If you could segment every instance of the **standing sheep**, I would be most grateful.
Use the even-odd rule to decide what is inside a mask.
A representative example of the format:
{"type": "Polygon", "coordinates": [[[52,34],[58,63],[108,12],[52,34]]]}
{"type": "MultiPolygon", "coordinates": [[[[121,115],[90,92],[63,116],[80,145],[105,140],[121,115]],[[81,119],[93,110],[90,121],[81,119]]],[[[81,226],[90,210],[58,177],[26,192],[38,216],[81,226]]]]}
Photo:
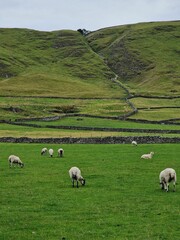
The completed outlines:
{"type": "Polygon", "coordinates": [[[25,166],[24,165],[23,163],[18,156],[12,155],[11,154],[8,158],[10,168],[11,166],[12,168],[13,164],[15,165],[16,164],[20,166],[21,168],[25,166]]]}
{"type": "Polygon", "coordinates": [[[174,189],[173,189],[175,192],[175,187],[177,179],[175,170],[171,168],[168,168],[164,169],[164,170],[160,172],[159,178],[161,186],[161,190],[162,189],[166,190],[167,193],[169,188],[169,184],[172,180],[173,182],[174,189]]]}
{"type": "Polygon", "coordinates": [[[131,145],[132,143],[132,145],[137,146],[137,142],[136,141],[132,141],[131,145]]]}
{"type": "Polygon", "coordinates": [[[47,153],[47,148],[43,148],[41,151],[41,155],[43,155],[47,153]]]}
{"type": "Polygon", "coordinates": [[[53,157],[54,150],[53,149],[49,149],[49,153],[50,157],[53,157]]]}
{"type": "Polygon", "coordinates": [[[59,148],[58,151],[58,155],[59,157],[63,157],[64,153],[64,150],[61,148],[59,148]]]}
{"type": "Polygon", "coordinates": [[[143,154],[141,157],[141,159],[151,159],[153,157],[154,153],[155,152],[151,152],[148,154],[143,154]]]}
{"type": "Polygon", "coordinates": [[[74,188],[74,181],[76,181],[76,184],[77,188],[79,187],[78,182],[79,181],[83,187],[85,184],[85,179],[82,177],[80,169],[76,167],[72,167],[69,171],[69,175],[72,181],[73,186],[74,188]]]}

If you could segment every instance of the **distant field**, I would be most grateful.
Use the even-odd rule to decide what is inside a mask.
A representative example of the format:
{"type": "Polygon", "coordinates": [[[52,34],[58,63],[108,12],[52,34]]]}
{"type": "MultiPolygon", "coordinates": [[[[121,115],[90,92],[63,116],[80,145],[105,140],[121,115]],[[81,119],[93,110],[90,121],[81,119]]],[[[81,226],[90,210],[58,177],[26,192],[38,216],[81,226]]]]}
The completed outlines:
{"type": "Polygon", "coordinates": [[[165,99],[161,98],[148,98],[138,97],[134,97],[136,98],[132,98],[131,101],[133,103],[137,106],[139,107],[137,108],[147,108],[151,109],[149,108],[160,107],[164,108],[167,107],[180,107],[180,98],[165,99]]]}
{"type": "Polygon", "coordinates": [[[28,98],[18,97],[14,98],[8,97],[0,97],[0,120],[7,120],[11,119],[12,120],[20,118],[35,117],[42,117],[63,115],[68,113],[72,113],[87,114],[97,116],[105,116],[109,117],[110,116],[115,117],[126,114],[132,111],[131,107],[128,105],[124,99],[113,99],[109,98],[105,99],[73,99],[69,98],[65,99],[57,98],[28,98]]]}
{"type": "Polygon", "coordinates": [[[43,127],[48,125],[55,126],[70,126],[99,127],[115,128],[119,128],[142,129],[152,129],[171,130],[180,130],[180,126],[178,125],[153,124],[145,123],[138,123],[130,121],[117,120],[105,119],[97,118],[81,117],[75,116],[77,117],[65,117],[61,119],[54,121],[24,121],[27,123],[35,124],[39,125],[43,127]]]}
{"type": "Polygon", "coordinates": [[[179,217],[179,204],[180,190],[178,184],[176,192],[172,192],[172,186],[168,193],[161,191],[159,184],[159,172],[168,166],[174,168],[179,176],[180,162],[179,164],[180,152],[178,144],[145,144],[134,147],[128,144],[124,145],[80,145],[28,144],[8,144],[0,143],[1,168],[0,166],[1,198],[0,239],[16,239],[20,240],[29,239],[67,239],[76,240],[78,235],[78,239],[92,239],[96,240],[101,239],[137,239],[141,240],[164,239],[170,239],[179,240],[179,226],[176,221],[179,217]],[[68,172],[71,166],[77,166],[81,169],[83,177],[86,179],[86,186],[78,189],[72,187],[68,172]],[[19,156],[25,164],[24,169],[17,168],[9,169],[7,158],[11,154],[15,154],[19,156]],[[39,155],[42,147],[53,148],[55,151],[54,158],[39,155]],[[140,160],[142,154],[151,151],[155,152],[153,160],[140,160]],[[64,158],[60,159],[57,158],[57,149],[62,146],[65,152],[64,158]]]}
{"type": "MultiPolygon", "coordinates": [[[[133,111],[132,109],[124,99],[109,98],[101,99],[86,99],[56,98],[52,98],[14,97],[0,97],[0,120],[13,120],[21,118],[32,118],[36,117],[38,118],[42,117],[63,116],[66,114],[86,114],[94,116],[111,117],[120,117],[133,111]]],[[[175,118],[176,119],[180,118],[180,98],[172,99],[154,99],[138,98],[134,98],[129,100],[138,108],[138,113],[130,117],[131,119],[138,118],[136,119],[155,120],[167,120],[171,118],[175,118]]],[[[94,126],[96,120],[98,125],[99,119],[92,121],[94,126]]],[[[60,120],[66,125],[65,120],[60,120]]],[[[109,123],[112,124],[111,120],[109,123]]]]}
{"type": "MultiPolygon", "coordinates": [[[[18,138],[20,137],[41,138],[49,138],[74,137],[78,137],[76,138],[85,137],[89,138],[94,137],[99,137],[120,136],[154,136],[173,137],[180,137],[180,134],[170,133],[153,133],[133,132],[126,132],[104,131],[83,130],[74,130],[60,129],[56,129],[44,127],[37,128],[25,126],[10,125],[4,124],[0,124],[0,137],[14,137],[18,138]]],[[[171,129],[170,126],[169,129],[171,129]]]]}
{"type": "Polygon", "coordinates": [[[156,121],[166,120],[175,118],[180,117],[180,108],[175,109],[173,108],[165,108],[161,109],[150,109],[142,110],[138,110],[138,113],[136,115],[129,117],[132,119],[140,119],[156,121]]]}

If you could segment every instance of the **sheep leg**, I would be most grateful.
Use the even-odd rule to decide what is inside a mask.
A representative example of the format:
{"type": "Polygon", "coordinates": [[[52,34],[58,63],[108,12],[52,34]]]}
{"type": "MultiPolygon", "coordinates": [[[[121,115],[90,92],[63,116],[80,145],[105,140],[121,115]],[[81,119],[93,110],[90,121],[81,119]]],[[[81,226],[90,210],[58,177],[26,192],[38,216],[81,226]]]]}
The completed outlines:
{"type": "Polygon", "coordinates": [[[162,190],[166,190],[166,182],[164,180],[162,183],[162,190]]]}
{"type": "Polygon", "coordinates": [[[77,188],[79,188],[78,181],[77,182],[77,188]]]}
{"type": "Polygon", "coordinates": [[[173,183],[174,188],[173,190],[175,193],[176,188],[175,184],[175,180],[173,183]]]}
{"type": "Polygon", "coordinates": [[[74,178],[72,181],[73,186],[74,188],[74,178]]]}
{"type": "Polygon", "coordinates": [[[167,182],[166,184],[166,192],[168,192],[169,188],[169,184],[167,182]]]}

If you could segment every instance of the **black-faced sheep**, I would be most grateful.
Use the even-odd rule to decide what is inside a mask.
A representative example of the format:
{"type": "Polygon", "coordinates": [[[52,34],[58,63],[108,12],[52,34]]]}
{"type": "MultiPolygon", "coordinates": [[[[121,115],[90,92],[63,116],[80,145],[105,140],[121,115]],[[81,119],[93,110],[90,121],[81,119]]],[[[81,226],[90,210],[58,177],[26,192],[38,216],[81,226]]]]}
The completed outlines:
{"type": "Polygon", "coordinates": [[[174,189],[173,189],[175,192],[175,187],[177,179],[175,170],[171,168],[168,168],[164,169],[164,170],[160,172],[159,178],[161,186],[161,190],[162,189],[166,190],[167,193],[169,189],[169,184],[172,180],[173,182],[174,189]]]}
{"type": "Polygon", "coordinates": [[[148,154],[144,154],[140,157],[143,159],[151,159],[153,157],[154,153],[155,152],[151,152],[148,154]]]}
{"type": "Polygon", "coordinates": [[[41,151],[41,155],[43,155],[47,153],[47,148],[43,148],[41,151]]]}
{"type": "Polygon", "coordinates": [[[15,167],[15,165],[19,165],[20,167],[24,167],[24,163],[21,161],[19,157],[14,155],[10,155],[8,158],[9,165],[11,168],[14,164],[15,167]]]}
{"type": "Polygon", "coordinates": [[[64,155],[64,150],[61,148],[59,148],[58,151],[58,155],[59,157],[63,157],[64,155]]]}
{"type": "Polygon", "coordinates": [[[76,167],[72,167],[69,171],[69,175],[72,181],[73,188],[74,187],[74,183],[76,180],[76,185],[77,189],[79,187],[78,182],[80,182],[83,187],[85,184],[85,179],[82,177],[80,169],[76,167]]]}

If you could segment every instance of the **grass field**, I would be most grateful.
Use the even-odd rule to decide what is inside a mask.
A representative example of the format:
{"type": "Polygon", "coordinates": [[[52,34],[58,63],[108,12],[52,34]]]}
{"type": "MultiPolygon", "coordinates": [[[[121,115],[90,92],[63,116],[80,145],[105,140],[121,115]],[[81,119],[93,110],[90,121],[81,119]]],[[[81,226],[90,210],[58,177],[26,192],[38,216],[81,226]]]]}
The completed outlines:
{"type": "Polygon", "coordinates": [[[73,113],[86,114],[97,116],[103,116],[110,117],[108,116],[116,117],[125,114],[132,111],[131,107],[127,103],[124,99],[110,99],[112,98],[106,99],[76,99],[46,98],[31,98],[33,97],[28,98],[18,97],[14,98],[10,97],[0,97],[0,114],[1,112],[0,120],[4,119],[7,120],[11,119],[12,120],[20,118],[37,117],[44,117],[62,115],[69,113],[73,113]]]}
{"type": "Polygon", "coordinates": [[[12,240],[49,239],[69,239],[73,240],[77,239],[121,239],[136,239],[140,240],[149,239],[179,239],[179,227],[178,223],[179,215],[179,201],[180,193],[178,184],[176,192],[172,192],[172,186],[168,193],[161,191],[159,185],[159,174],[161,170],[167,167],[173,167],[179,176],[180,162],[179,164],[180,152],[178,144],[145,144],[135,147],[128,145],[62,145],[65,152],[64,158],[59,159],[56,155],[59,145],[45,145],[49,148],[52,147],[55,151],[54,157],[44,156],[40,156],[41,148],[46,146],[43,144],[6,144],[0,143],[1,167],[0,165],[1,198],[0,239],[12,240]],[[86,181],[86,187],[73,188],[67,171],[73,166],[77,166],[82,170],[82,174],[86,181]],[[9,168],[7,159],[10,154],[17,154],[25,164],[25,168],[9,168]],[[140,160],[142,154],[151,151],[155,152],[153,160],[140,160]]]}
{"type": "Polygon", "coordinates": [[[75,137],[79,138],[80,137],[85,137],[89,138],[94,137],[124,136],[158,136],[170,138],[173,137],[179,137],[180,126],[178,125],[149,124],[138,123],[126,121],[122,121],[106,119],[82,118],[72,117],[64,118],[54,121],[31,121],[26,123],[32,124],[36,124],[38,126],[36,127],[25,126],[2,123],[0,125],[0,137],[19,137],[42,138],[48,138],[75,137]],[[84,130],[80,128],[78,129],[65,129],[64,127],[71,127],[69,126],[80,127],[86,127],[97,128],[96,131],[90,129],[84,130]],[[144,130],[164,130],[169,131],[173,130],[175,132],[158,132],[160,133],[153,132],[149,133],[144,130]],[[127,131],[122,130],[117,132],[116,129],[118,129],[119,127],[127,131]],[[102,128],[103,127],[108,129],[101,131],[98,128],[102,128]],[[62,127],[61,129],[53,128],[58,126],[62,127]],[[111,132],[108,128],[112,128],[111,132]],[[135,132],[130,131],[134,130],[135,132]],[[113,132],[113,128],[115,129],[113,132]]]}
{"type": "Polygon", "coordinates": [[[43,127],[44,125],[44,127],[48,125],[55,126],[72,126],[97,127],[116,128],[144,129],[152,129],[171,130],[180,130],[180,126],[178,125],[168,125],[160,124],[140,123],[129,121],[117,120],[107,119],[84,117],[70,117],[70,116],[58,120],[50,121],[40,121],[42,120],[36,121],[26,121],[24,122],[33,124],[34,123],[43,127]]]}

